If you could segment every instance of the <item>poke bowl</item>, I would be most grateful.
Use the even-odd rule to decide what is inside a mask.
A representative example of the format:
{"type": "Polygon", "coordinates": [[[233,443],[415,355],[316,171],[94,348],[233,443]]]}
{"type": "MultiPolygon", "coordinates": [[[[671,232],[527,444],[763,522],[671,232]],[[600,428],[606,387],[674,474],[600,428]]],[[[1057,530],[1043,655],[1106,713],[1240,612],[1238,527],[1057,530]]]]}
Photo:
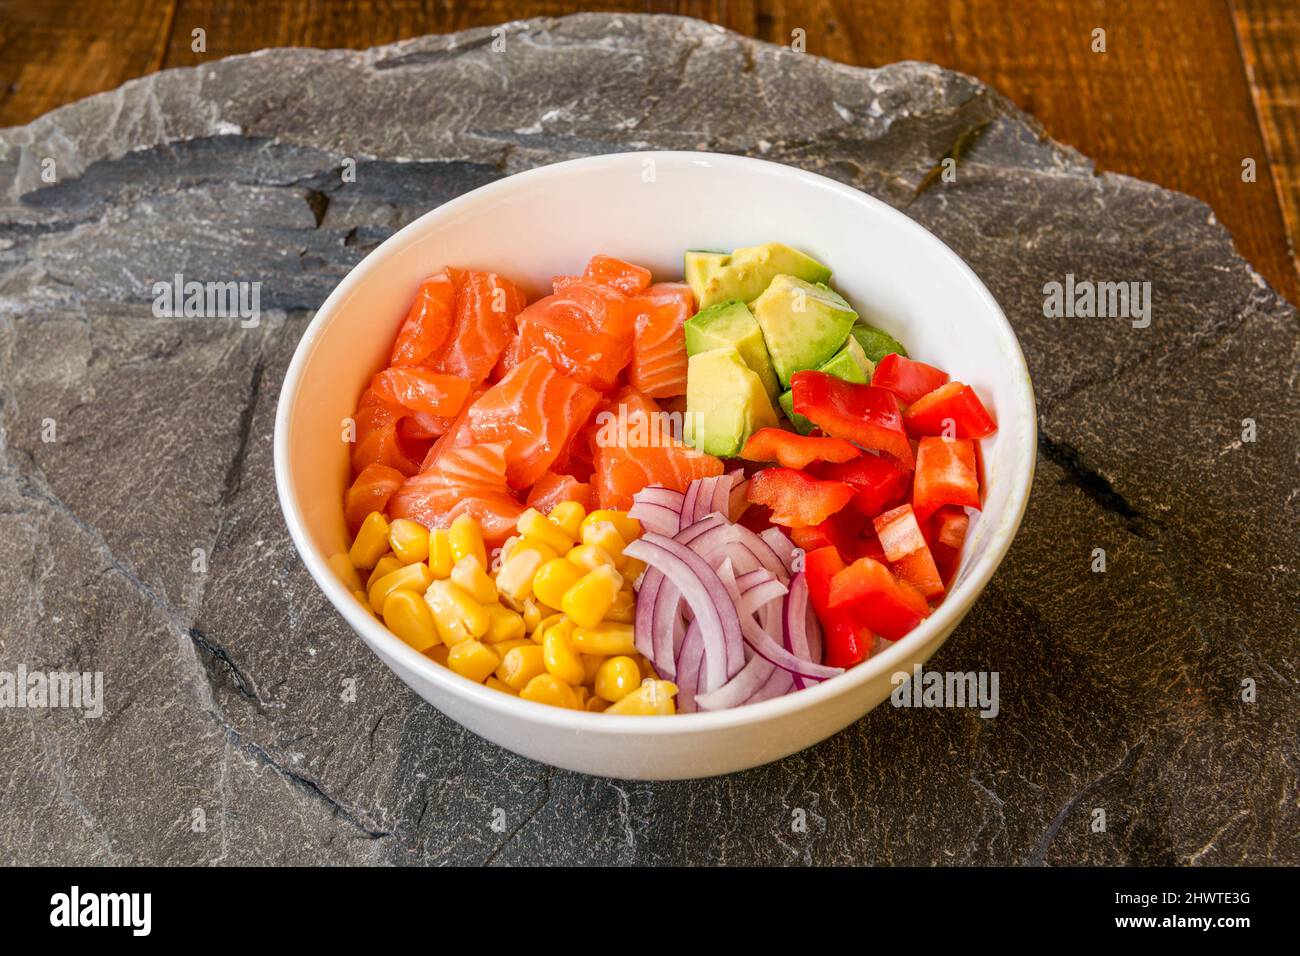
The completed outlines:
{"type": "Polygon", "coordinates": [[[995,300],[967,265],[928,230],[882,202],[823,176],[766,161],[704,152],[634,152],[574,160],[519,173],[470,192],[418,218],[375,249],[342,280],[311,321],[286,372],[278,405],[273,451],[278,495],[292,540],[320,590],[378,657],[417,694],[467,729],[518,754],[566,769],[619,779],[674,779],[713,776],[757,766],[814,745],[864,716],[945,642],[999,566],[1020,524],[1032,480],[1037,438],[1032,385],[1015,335],[995,300]],[[629,395],[644,419],[675,408],[684,428],[648,448],[627,438],[629,395]],[[485,355],[483,323],[502,333],[485,355]]]}

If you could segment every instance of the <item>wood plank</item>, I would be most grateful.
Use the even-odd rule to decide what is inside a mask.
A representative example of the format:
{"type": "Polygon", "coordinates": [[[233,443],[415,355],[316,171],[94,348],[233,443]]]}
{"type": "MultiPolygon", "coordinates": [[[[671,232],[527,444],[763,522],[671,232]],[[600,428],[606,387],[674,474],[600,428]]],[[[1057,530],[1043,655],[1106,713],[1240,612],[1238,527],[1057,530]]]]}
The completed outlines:
{"type": "MultiPolygon", "coordinates": [[[[1040,0],[1032,5],[980,0],[921,0],[907,4],[886,0],[816,1],[775,11],[772,34],[785,38],[796,25],[807,29],[809,51],[864,65],[878,65],[904,58],[926,59],[978,76],[1041,120],[1048,133],[1096,160],[1100,169],[1128,174],[1188,193],[1207,202],[1232,233],[1241,251],[1283,295],[1300,302],[1300,285],[1236,37],[1232,15],[1225,0],[1146,0],[1125,4],[1091,0],[1040,0]],[[1249,157],[1257,160],[1257,182],[1242,182],[1242,160],[1249,157]],[[1106,29],[1107,53],[1091,52],[1092,30],[1106,29]]],[[[1296,82],[1295,62],[1278,59],[1279,71],[1296,82]]],[[[1294,5],[1295,0],[1270,0],[1278,6],[1294,5]]]]}
{"type": "MultiPolygon", "coordinates": [[[[1100,168],[1129,174],[1187,192],[1208,202],[1232,232],[1241,250],[1278,289],[1296,301],[1300,284],[1283,208],[1295,226],[1295,33],[1273,27],[1294,0],[1240,0],[1235,17],[1228,0],[1149,0],[1124,4],[1095,0],[1040,0],[1032,5],[990,0],[766,0],[748,4],[723,0],[613,0],[601,9],[694,15],[770,42],[788,43],[795,28],[805,31],[808,52],[870,67],[905,58],[928,60],[983,78],[1040,119],[1049,134],[1096,159],[1100,168]],[[1240,27],[1260,85],[1262,133],[1238,41],[1240,27]],[[1249,156],[1257,160],[1257,183],[1242,183],[1241,162],[1249,156]],[[1091,30],[1107,30],[1107,53],[1091,52],[1091,30]],[[1270,149],[1280,165],[1276,181],[1269,163],[1270,149]]],[[[446,32],[528,16],[560,16],[590,5],[552,0],[437,2],[420,0],[368,0],[351,4],[305,0],[267,0],[253,7],[214,0],[176,0],[172,20],[169,0],[137,0],[124,17],[114,5],[47,0],[38,9],[27,0],[0,0],[0,81],[19,82],[18,90],[0,99],[0,123],[25,122],[46,109],[149,70],[151,56],[163,67],[191,65],[270,46],[365,47],[423,33],[446,32]],[[193,52],[191,35],[196,26],[206,30],[206,52],[193,52]]]]}
{"type": "Polygon", "coordinates": [[[1293,266],[1300,272],[1300,148],[1300,6],[1293,0],[1233,0],[1234,15],[1243,56],[1251,83],[1258,119],[1267,147],[1277,198],[1287,225],[1293,266]]]}
{"type": "Polygon", "coordinates": [[[105,4],[59,0],[0,0],[0,127],[23,124],[59,106],[117,86],[129,79],[160,69],[165,52],[175,0],[114,0],[105,4]]]}

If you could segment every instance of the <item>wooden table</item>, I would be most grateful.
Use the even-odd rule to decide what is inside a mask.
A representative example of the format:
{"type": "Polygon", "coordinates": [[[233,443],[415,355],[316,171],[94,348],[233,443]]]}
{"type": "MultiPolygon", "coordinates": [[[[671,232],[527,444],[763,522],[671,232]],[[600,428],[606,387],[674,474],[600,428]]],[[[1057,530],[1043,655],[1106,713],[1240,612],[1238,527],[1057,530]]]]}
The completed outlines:
{"type": "Polygon", "coordinates": [[[596,9],[676,13],[700,17],[763,40],[786,44],[802,29],[808,52],[867,67],[902,59],[929,60],[985,79],[1040,119],[1049,134],[1094,158],[1102,169],[1132,175],[1192,194],[1207,202],[1231,231],[1241,251],[1271,283],[1294,302],[1300,299],[1300,3],[1295,0],[1037,0],[1031,3],[1002,0],[767,0],[757,3],[693,0],[585,4],[550,0],[476,0],[464,3],[387,0],[349,4],[327,0],[266,0],[255,5],[207,0],[0,0],[0,126],[23,124],[51,109],[158,69],[192,65],[269,46],[364,47],[426,33],[446,32],[523,17],[596,9]],[[204,51],[195,52],[194,30],[204,30],[204,51]],[[1105,30],[1105,52],[1094,51],[1098,30],[1105,30]]]}

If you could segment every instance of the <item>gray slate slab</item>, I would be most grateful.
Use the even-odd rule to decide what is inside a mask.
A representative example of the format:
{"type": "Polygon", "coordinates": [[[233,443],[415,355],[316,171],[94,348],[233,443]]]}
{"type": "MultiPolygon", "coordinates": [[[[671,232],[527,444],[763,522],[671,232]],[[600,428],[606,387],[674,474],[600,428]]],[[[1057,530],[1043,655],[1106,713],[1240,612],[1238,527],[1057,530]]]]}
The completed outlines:
{"type": "Polygon", "coordinates": [[[1300,415],[1297,313],[1258,277],[1200,201],[1095,168],[979,81],[923,63],[854,69],[679,18],[588,15],[507,24],[501,51],[485,29],[362,51],[275,50],[151,76],[0,133],[0,666],[103,671],[106,713],[98,721],[65,711],[0,710],[0,863],[212,863],[1300,863],[1296,660],[1300,415]],[[1005,308],[1026,351],[1041,407],[1041,458],[1026,521],[1003,568],[932,666],[1001,673],[1001,715],[881,708],[833,739],[777,764],[717,780],[661,784],[614,782],[552,770],[485,744],[419,701],[371,655],[318,594],[291,547],[274,498],[270,436],[280,379],[311,312],[359,258],[408,220],[451,197],[519,170],[569,157],[641,148],[700,148],[757,155],[818,171],[885,199],[936,232],[973,266],[1005,308]],[[264,322],[254,330],[227,319],[154,319],[150,286],[174,275],[263,281],[264,322]],[[1153,322],[1044,317],[1043,285],[1066,277],[1152,282],[1153,322]],[[959,160],[953,183],[933,175],[947,155],[959,160]],[[1106,549],[1106,573],[1091,572],[1093,548],[1106,549]],[[209,554],[207,573],[193,572],[193,549],[209,554]],[[1256,441],[1241,441],[1245,418],[1256,420],[1256,441]],[[358,163],[355,183],[339,176],[348,158],[358,163]]]}

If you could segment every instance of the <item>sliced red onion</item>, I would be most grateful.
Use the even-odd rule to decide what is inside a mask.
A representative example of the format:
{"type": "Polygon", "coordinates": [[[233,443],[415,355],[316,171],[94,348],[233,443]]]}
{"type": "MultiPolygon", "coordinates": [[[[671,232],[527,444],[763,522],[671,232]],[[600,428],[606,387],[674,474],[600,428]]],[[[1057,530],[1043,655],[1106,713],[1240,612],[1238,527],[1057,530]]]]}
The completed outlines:
{"type": "Polygon", "coordinates": [[[752,616],[766,605],[772,602],[779,602],[787,594],[788,588],[774,577],[768,580],[758,583],[750,587],[748,591],[742,593],[738,610],[740,614],[752,616]]]}
{"type": "Polygon", "coordinates": [[[695,704],[695,697],[698,692],[704,657],[704,646],[699,623],[693,623],[687,631],[676,660],[678,694],[676,700],[676,707],[679,712],[692,712],[698,709],[695,704]]]}
{"type": "Polygon", "coordinates": [[[682,512],[683,494],[665,487],[656,485],[647,487],[633,496],[633,502],[651,504],[667,508],[677,513],[682,512]]]}
{"type": "Polygon", "coordinates": [[[773,664],[760,656],[754,655],[737,675],[718,689],[698,696],[694,703],[702,710],[718,710],[737,706],[744,703],[765,685],[775,668],[773,664]]]}
{"type": "Polygon", "coordinates": [[[665,583],[664,575],[656,569],[648,567],[637,590],[637,598],[634,622],[635,645],[638,652],[649,659],[666,679],[672,679],[659,664],[663,659],[658,656],[654,644],[653,618],[659,594],[665,583]]]}
{"type": "Polygon", "coordinates": [[[709,514],[697,521],[684,525],[680,532],[673,538],[680,544],[691,544],[697,537],[713,528],[725,525],[726,521],[722,515],[714,514],[709,514]]]}
{"type": "Polygon", "coordinates": [[[730,510],[731,492],[739,478],[743,477],[743,472],[734,471],[715,480],[711,502],[710,512],[719,512],[730,519],[730,510]]]}
{"type": "Polygon", "coordinates": [[[678,511],[663,505],[649,502],[635,501],[633,505],[628,511],[628,515],[640,522],[644,528],[669,537],[675,536],[680,529],[680,516],[678,511]]]}
{"type": "Polygon", "coordinates": [[[658,661],[664,661],[667,668],[659,673],[667,680],[675,680],[675,654],[679,637],[683,632],[681,621],[681,610],[682,594],[672,581],[664,579],[660,585],[651,614],[652,646],[653,654],[647,655],[658,670],[658,661]]]}
{"type": "Polygon", "coordinates": [[[693,611],[705,644],[705,670],[710,686],[719,686],[744,666],[744,639],[734,600],[712,567],[690,548],[673,539],[647,531],[640,538],[626,545],[625,554],[661,571],[671,584],[677,588],[693,611]],[[724,675],[721,680],[714,683],[718,674],[724,675]]]}
{"type": "Polygon", "coordinates": [[[823,636],[821,622],[810,602],[807,611],[806,617],[807,623],[806,628],[810,657],[812,661],[819,663],[823,662],[823,636]]]}
{"type": "MultiPolygon", "coordinates": [[[[685,629],[682,620],[680,591],[655,568],[648,567],[639,588],[635,623],[636,645],[639,653],[648,658],[666,680],[675,680],[675,653],[684,637],[685,629]]],[[[699,536],[726,523],[721,515],[712,515],[685,528],[676,535],[675,540],[682,544],[689,544],[699,536]]]]}
{"type": "Polygon", "coordinates": [[[697,520],[697,514],[699,499],[705,488],[705,478],[691,482],[683,496],[683,501],[681,509],[681,523],[684,527],[697,520]]]}
{"type": "Polygon", "coordinates": [[[740,567],[741,562],[736,562],[739,570],[751,570],[755,562],[783,582],[788,580],[789,574],[785,563],[769,544],[751,530],[740,525],[728,523],[718,514],[718,524],[702,533],[698,539],[692,539],[692,548],[716,565],[719,553],[716,549],[725,549],[725,556],[735,557],[738,549],[744,549],[753,560],[744,561],[744,568],[740,567]]]}
{"type": "Polygon", "coordinates": [[[745,703],[756,703],[783,695],[795,689],[794,676],[789,672],[780,668],[774,667],[766,683],[755,692],[745,703]]]}
{"type": "Polygon", "coordinates": [[[772,527],[764,530],[759,536],[779,557],[787,571],[794,573],[794,565],[795,545],[786,535],[776,528],[772,527]]]}
{"type": "MultiPolygon", "coordinates": [[[[792,577],[788,593],[784,601],[782,618],[784,647],[797,658],[812,663],[818,662],[812,656],[808,638],[808,587],[806,577],[802,571],[792,577]]],[[[797,673],[794,677],[794,685],[801,690],[806,685],[806,679],[797,673]]]]}
{"type": "MultiPolygon", "coordinates": [[[[839,668],[832,668],[799,659],[788,651],[760,628],[751,613],[737,615],[744,639],[755,652],[777,666],[800,676],[821,679],[837,675],[843,671],[839,668]]],[[[738,606],[741,602],[741,597],[732,586],[732,599],[738,606]]],[[[725,589],[728,583],[721,577],[720,582],[725,589]]]]}

